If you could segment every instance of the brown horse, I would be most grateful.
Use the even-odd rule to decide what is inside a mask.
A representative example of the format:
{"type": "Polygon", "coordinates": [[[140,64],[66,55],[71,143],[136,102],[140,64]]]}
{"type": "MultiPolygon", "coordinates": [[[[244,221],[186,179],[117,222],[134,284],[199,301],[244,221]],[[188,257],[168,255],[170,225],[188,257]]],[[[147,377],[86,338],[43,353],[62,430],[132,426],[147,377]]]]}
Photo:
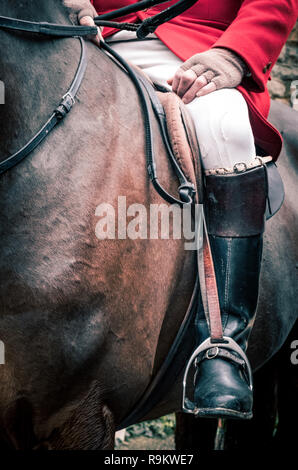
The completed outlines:
{"type": "MultiPolygon", "coordinates": [[[[0,366],[0,433],[2,446],[18,449],[44,448],[61,449],[107,449],[113,447],[115,429],[139,399],[161,364],[174,338],[191,296],[195,271],[194,252],[184,250],[184,239],[98,239],[95,232],[99,220],[96,209],[102,202],[117,208],[118,196],[126,196],[127,207],[136,202],[146,207],[163,202],[149,183],[145,163],[143,118],[135,88],[125,73],[92,43],[87,43],[88,65],[76,104],[67,118],[22,163],[0,177],[0,225],[1,235],[0,264],[1,282],[0,339],[5,345],[5,364],[0,366]]],[[[80,55],[78,39],[52,39],[0,30],[1,55],[0,60],[1,80],[5,83],[6,104],[0,106],[1,160],[22,147],[48,118],[73,79],[80,55]]],[[[293,307],[296,301],[294,264],[295,240],[295,161],[283,159],[280,167],[287,189],[286,201],[280,212],[268,223],[258,318],[252,334],[249,356],[254,367],[259,367],[282,345],[296,317],[293,307]]],[[[70,24],[68,13],[60,0],[25,0],[20,3],[0,0],[0,15],[29,20],[70,24]]],[[[173,193],[178,188],[155,120],[154,133],[161,182],[173,193]]],[[[180,378],[166,398],[145,417],[156,417],[181,408],[181,382],[180,378]]]]}

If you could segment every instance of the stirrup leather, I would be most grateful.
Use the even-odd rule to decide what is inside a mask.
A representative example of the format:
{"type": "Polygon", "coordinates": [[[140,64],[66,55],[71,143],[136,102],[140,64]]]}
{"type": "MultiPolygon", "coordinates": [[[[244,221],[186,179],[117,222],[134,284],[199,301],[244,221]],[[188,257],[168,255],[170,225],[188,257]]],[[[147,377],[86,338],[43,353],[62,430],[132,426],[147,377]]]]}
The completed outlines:
{"type": "MultiPolygon", "coordinates": [[[[247,372],[248,382],[249,388],[253,391],[253,377],[252,370],[246,355],[239,345],[231,338],[224,336],[223,337],[222,341],[218,342],[211,341],[211,336],[201,343],[195,350],[189,360],[186,367],[183,380],[183,385],[182,408],[183,412],[200,416],[200,408],[196,407],[193,401],[188,398],[186,394],[187,388],[187,382],[190,369],[192,365],[201,353],[205,351],[211,350],[215,348],[225,349],[230,350],[234,352],[243,359],[245,368],[247,372]]],[[[216,356],[210,356],[209,360],[210,359],[216,356]]]]}

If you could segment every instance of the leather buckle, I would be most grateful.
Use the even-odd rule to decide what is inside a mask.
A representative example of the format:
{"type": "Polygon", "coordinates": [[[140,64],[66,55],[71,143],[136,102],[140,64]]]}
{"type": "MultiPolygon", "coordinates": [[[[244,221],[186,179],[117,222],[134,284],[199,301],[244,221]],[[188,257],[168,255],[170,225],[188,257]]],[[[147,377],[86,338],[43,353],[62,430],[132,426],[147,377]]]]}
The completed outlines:
{"type": "Polygon", "coordinates": [[[192,203],[193,201],[194,195],[196,194],[196,190],[193,184],[188,182],[186,182],[181,185],[180,185],[178,189],[181,200],[185,203],[192,203]]]}
{"type": "Polygon", "coordinates": [[[206,353],[206,357],[209,361],[210,360],[214,358],[218,355],[219,349],[218,345],[217,347],[216,345],[215,347],[208,349],[206,353]],[[215,352],[212,353],[212,351],[213,351],[215,352]],[[210,354],[211,351],[211,355],[210,354]]]}
{"type": "Polygon", "coordinates": [[[66,109],[68,113],[72,107],[75,103],[75,99],[74,98],[70,92],[67,92],[62,98],[60,105],[64,106],[66,109]]]}
{"type": "Polygon", "coordinates": [[[68,93],[67,93],[63,96],[59,105],[55,110],[55,113],[59,120],[63,119],[69,112],[75,103],[75,100],[73,96],[69,91],[68,93]]]}

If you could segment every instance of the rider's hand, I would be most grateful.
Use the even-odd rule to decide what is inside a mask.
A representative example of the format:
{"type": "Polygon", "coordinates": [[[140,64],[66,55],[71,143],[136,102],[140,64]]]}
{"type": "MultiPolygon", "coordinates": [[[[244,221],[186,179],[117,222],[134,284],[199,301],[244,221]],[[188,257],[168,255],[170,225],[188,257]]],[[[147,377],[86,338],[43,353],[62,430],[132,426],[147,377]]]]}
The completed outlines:
{"type": "MultiPolygon", "coordinates": [[[[78,21],[80,25],[87,26],[96,26],[93,19],[97,16],[97,12],[93,6],[90,2],[90,0],[64,0],[64,4],[69,8],[71,8],[73,12],[77,14],[78,21]]],[[[97,35],[88,37],[98,46],[103,39],[101,32],[101,28],[97,27],[98,31],[97,35]]]]}
{"type": "MultiPolygon", "coordinates": [[[[83,13],[83,14],[80,18],[78,14],[78,17],[80,25],[87,26],[96,26],[93,19],[95,17],[92,17],[83,13]]],[[[101,32],[101,28],[97,26],[98,32],[96,36],[92,36],[88,39],[91,39],[95,44],[99,45],[101,40],[102,42],[103,40],[103,38],[101,32]]]]}
{"type": "Polygon", "coordinates": [[[174,76],[167,81],[172,86],[172,90],[182,99],[185,104],[190,103],[196,97],[202,96],[222,88],[235,88],[241,83],[242,79],[247,71],[245,64],[239,56],[231,51],[223,48],[213,48],[205,52],[194,55],[183,64],[177,71],[174,76]]]}

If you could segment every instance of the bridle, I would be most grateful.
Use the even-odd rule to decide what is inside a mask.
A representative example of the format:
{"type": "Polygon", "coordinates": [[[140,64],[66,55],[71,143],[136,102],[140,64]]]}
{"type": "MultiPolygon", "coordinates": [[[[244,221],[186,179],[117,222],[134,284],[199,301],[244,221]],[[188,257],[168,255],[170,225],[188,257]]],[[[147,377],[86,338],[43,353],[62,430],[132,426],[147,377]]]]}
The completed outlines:
{"type": "Polygon", "coordinates": [[[97,28],[93,27],[60,25],[45,23],[38,23],[0,16],[0,29],[3,29],[34,33],[44,35],[56,37],[77,37],[81,45],[81,54],[79,64],[74,78],[71,85],[60,101],[59,105],[55,108],[47,122],[41,128],[28,143],[15,153],[4,160],[0,163],[0,174],[1,174],[14,167],[28,156],[49,134],[55,126],[65,118],[72,108],[75,102],[75,97],[82,82],[87,65],[86,47],[82,38],[88,35],[97,33],[97,28]]]}

